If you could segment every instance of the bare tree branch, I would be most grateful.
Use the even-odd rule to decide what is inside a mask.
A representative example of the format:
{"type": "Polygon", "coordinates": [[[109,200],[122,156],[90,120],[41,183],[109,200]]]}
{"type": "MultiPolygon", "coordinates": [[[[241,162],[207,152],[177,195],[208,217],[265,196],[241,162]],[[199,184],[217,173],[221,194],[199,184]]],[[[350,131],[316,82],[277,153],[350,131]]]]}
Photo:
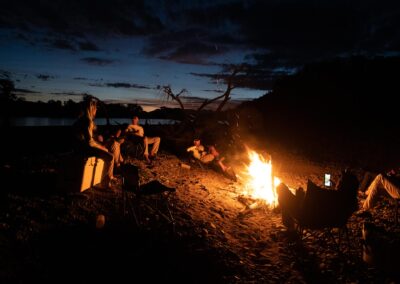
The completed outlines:
{"type": "Polygon", "coordinates": [[[227,88],[223,94],[212,99],[206,99],[200,106],[197,110],[197,112],[201,111],[203,108],[212,103],[221,99],[223,99],[219,105],[216,110],[216,112],[220,112],[225,105],[230,99],[231,97],[230,98],[231,91],[237,86],[234,86],[233,82],[235,78],[238,73],[243,71],[244,68],[242,64],[238,66],[232,65],[231,68],[232,70],[230,75],[226,80],[227,84],[227,88]]]}
{"type": "Polygon", "coordinates": [[[229,101],[231,97],[230,98],[231,91],[236,87],[233,85],[233,81],[235,77],[243,68],[244,67],[240,66],[234,68],[231,74],[227,80],[227,87],[225,92],[222,97],[223,97],[223,99],[218,107],[216,111],[219,112],[220,112],[227,102],[229,101]]]}
{"type": "Polygon", "coordinates": [[[187,92],[187,90],[186,89],[182,89],[178,94],[174,94],[172,91],[170,86],[169,85],[167,86],[163,86],[161,87],[164,93],[167,97],[168,98],[172,98],[170,99],[177,101],[183,111],[185,108],[183,103],[180,97],[181,94],[186,94],[187,92]]]}

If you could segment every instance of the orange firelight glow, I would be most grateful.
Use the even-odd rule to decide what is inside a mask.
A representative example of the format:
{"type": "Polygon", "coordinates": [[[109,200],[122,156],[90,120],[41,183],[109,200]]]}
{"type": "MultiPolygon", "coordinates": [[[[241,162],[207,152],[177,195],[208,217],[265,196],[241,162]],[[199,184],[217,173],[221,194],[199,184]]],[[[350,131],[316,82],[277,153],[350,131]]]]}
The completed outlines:
{"type": "Polygon", "coordinates": [[[278,200],[276,191],[276,187],[280,184],[280,179],[273,176],[272,169],[272,164],[271,159],[267,160],[263,158],[260,154],[250,150],[248,153],[250,160],[250,164],[246,168],[246,173],[245,171],[246,179],[244,191],[244,195],[249,195],[254,198],[265,200],[268,205],[275,208],[278,204],[278,200]]]}

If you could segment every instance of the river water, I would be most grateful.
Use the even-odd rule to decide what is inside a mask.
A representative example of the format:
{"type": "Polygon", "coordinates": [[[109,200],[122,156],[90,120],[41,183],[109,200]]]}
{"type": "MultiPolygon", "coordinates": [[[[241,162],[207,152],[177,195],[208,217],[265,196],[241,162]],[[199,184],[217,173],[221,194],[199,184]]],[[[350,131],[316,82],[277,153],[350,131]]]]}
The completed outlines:
{"type": "MultiPolygon", "coordinates": [[[[10,118],[10,126],[70,126],[77,120],[74,118],[62,118],[40,117],[17,117],[13,118],[10,118]]],[[[138,122],[142,125],[169,125],[174,124],[178,122],[177,120],[167,119],[143,119],[138,122]]],[[[129,118],[110,118],[111,125],[131,124],[131,119],[129,118]]],[[[106,125],[106,118],[96,118],[94,122],[98,125],[106,125]]]]}

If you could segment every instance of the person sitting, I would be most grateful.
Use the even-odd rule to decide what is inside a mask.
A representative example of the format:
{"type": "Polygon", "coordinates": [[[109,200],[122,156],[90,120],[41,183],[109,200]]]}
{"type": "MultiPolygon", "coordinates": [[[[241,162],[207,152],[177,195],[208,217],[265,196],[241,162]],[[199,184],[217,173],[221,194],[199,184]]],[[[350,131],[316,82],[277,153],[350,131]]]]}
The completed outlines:
{"type": "Polygon", "coordinates": [[[206,155],[205,149],[203,145],[201,145],[201,141],[199,138],[195,138],[193,141],[193,146],[187,148],[187,152],[191,152],[191,154],[195,159],[200,160],[206,155]]]}
{"type": "Polygon", "coordinates": [[[144,135],[144,131],[143,127],[139,125],[139,117],[135,115],[132,119],[132,124],[128,125],[126,131],[128,134],[132,134],[136,136],[141,137],[143,138],[144,150],[144,157],[148,163],[151,163],[150,159],[154,159],[156,156],[159,149],[161,139],[159,138],[161,137],[148,137],[144,135]],[[149,145],[153,144],[152,149],[150,155],[149,154],[149,145]]]}
{"type": "Polygon", "coordinates": [[[208,151],[205,151],[205,147],[201,144],[201,140],[197,138],[193,140],[193,146],[187,148],[187,152],[191,152],[192,156],[199,161],[204,164],[208,164],[214,162],[215,162],[222,171],[224,173],[230,178],[236,180],[236,175],[233,171],[231,167],[225,165],[224,163],[225,157],[222,157],[214,145],[212,145],[208,146],[208,151]]]}
{"type": "Polygon", "coordinates": [[[301,187],[293,194],[283,182],[277,187],[278,201],[281,208],[282,220],[283,224],[290,230],[295,230],[294,224],[299,224],[302,226],[311,228],[338,227],[345,225],[349,216],[358,209],[357,194],[359,183],[357,177],[349,171],[343,171],[340,179],[335,190],[321,188],[310,181],[308,181],[306,193],[301,187]]]}
{"type": "Polygon", "coordinates": [[[121,153],[121,144],[125,143],[125,138],[121,136],[122,131],[119,127],[115,132],[115,133],[110,136],[104,143],[104,144],[109,151],[113,154],[114,158],[114,169],[119,169],[121,163],[125,162],[121,153]]]}
{"type": "Polygon", "coordinates": [[[103,170],[102,177],[101,187],[105,188],[109,188],[111,185],[111,181],[115,179],[113,175],[114,161],[114,157],[108,150],[101,142],[95,139],[94,132],[96,128],[94,120],[96,115],[97,109],[97,101],[93,98],[87,98],[83,103],[83,112],[76,122],[73,125],[74,134],[75,138],[75,151],[80,154],[82,154],[86,157],[94,156],[99,158],[104,161],[104,166],[103,170]]]}
{"type": "MultiPolygon", "coordinates": [[[[208,151],[205,151],[205,147],[201,144],[201,140],[197,138],[193,140],[193,146],[187,148],[187,152],[193,152],[191,153],[193,157],[194,158],[200,160],[202,163],[207,164],[212,162],[213,161],[217,161],[217,164],[220,159],[219,157],[220,155],[219,153],[213,145],[209,146],[208,147],[208,151]]],[[[226,169],[226,167],[222,162],[219,164],[222,170],[226,169]]]]}
{"type": "Polygon", "coordinates": [[[391,169],[385,174],[377,174],[365,192],[365,194],[367,197],[363,204],[362,209],[365,211],[371,209],[374,205],[380,193],[384,192],[394,199],[400,199],[400,173],[399,169],[395,170],[396,169],[391,169]]]}

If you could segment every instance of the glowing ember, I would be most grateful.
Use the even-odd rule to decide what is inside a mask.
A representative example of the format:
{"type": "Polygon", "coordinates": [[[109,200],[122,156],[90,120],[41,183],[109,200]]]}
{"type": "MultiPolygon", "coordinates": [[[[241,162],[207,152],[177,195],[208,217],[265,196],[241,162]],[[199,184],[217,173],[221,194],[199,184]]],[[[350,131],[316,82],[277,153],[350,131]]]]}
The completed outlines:
{"type": "Polygon", "coordinates": [[[266,161],[262,156],[253,151],[249,151],[250,164],[247,166],[247,170],[246,175],[248,176],[247,179],[245,194],[251,195],[254,198],[262,199],[266,201],[269,205],[273,207],[277,206],[278,202],[276,191],[276,186],[280,184],[280,179],[272,176],[272,164],[271,160],[266,161]]]}

